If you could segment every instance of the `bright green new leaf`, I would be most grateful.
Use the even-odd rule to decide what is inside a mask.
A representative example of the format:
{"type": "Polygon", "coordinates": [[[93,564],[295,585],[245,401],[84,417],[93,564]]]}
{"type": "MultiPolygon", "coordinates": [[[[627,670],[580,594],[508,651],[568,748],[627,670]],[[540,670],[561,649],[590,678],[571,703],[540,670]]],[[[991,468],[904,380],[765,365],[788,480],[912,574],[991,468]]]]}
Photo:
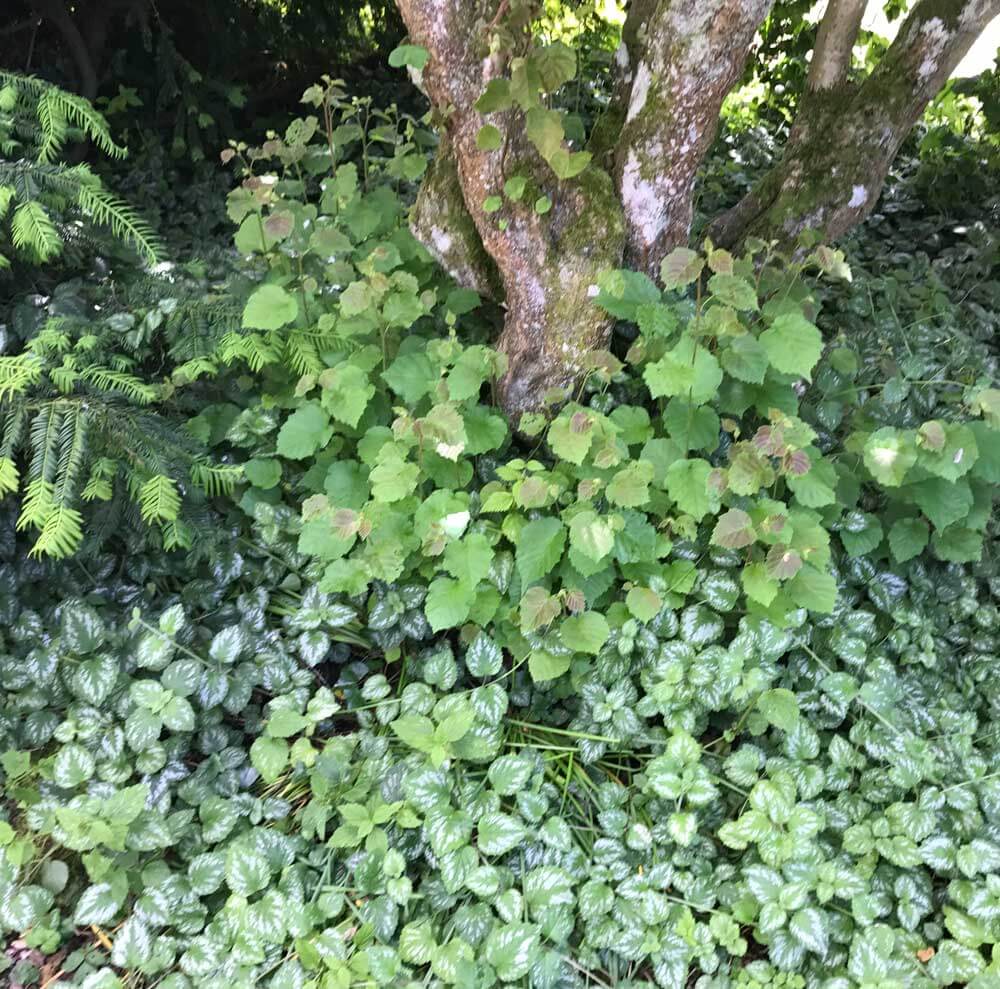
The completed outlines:
{"type": "Polygon", "coordinates": [[[298,307],[295,297],[279,286],[271,284],[261,286],[250,296],[243,311],[242,324],[245,328],[269,330],[276,330],[288,324],[296,318],[298,307]]]}

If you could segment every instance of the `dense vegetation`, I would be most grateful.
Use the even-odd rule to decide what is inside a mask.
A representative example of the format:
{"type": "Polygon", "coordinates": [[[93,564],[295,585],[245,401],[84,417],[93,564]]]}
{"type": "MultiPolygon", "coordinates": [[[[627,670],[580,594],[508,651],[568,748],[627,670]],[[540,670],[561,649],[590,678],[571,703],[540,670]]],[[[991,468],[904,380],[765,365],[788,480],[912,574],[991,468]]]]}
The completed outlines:
{"type": "MultiPolygon", "coordinates": [[[[437,200],[448,118],[410,87],[430,58],[387,4],[328,3],[313,27],[356,78],[321,75],[256,127],[235,90],[265,88],[249,52],[308,48],[311,7],[213,1],[206,16],[243,27],[212,52],[179,35],[186,6],[104,3],[66,7],[78,29],[107,16],[111,37],[87,48],[94,89],[65,24],[39,41],[55,67],[44,81],[13,64],[0,77],[0,852],[0,976],[9,986],[101,989],[336,989],[400,987],[927,989],[1000,986],[1000,586],[995,499],[1000,481],[1000,158],[997,139],[1000,73],[949,83],[906,137],[872,216],[831,245],[807,230],[792,243],[751,235],[719,248],[712,223],[767,184],[812,93],[801,64],[816,31],[801,2],[775,6],[698,175],[692,237],[655,257],[604,264],[567,325],[607,325],[606,344],[576,351],[573,379],[511,404],[510,310],[502,301],[503,237],[523,219],[554,223],[575,188],[601,185],[595,138],[613,95],[606,73],[625,21],[615,4],[503,3],[495,22],[524,43],[521,97],[561,129],[544,162],[518,167],[480,208],[491,226],[478,240],[463,206],[437,200]],[[416,238],[472,244],[478,273],[469,279],[416,238]],[[183,128],[157,95],[166,70],[183,73],[183,128]]],[[[605,257],[614,224],[584,210],[572,242],[605,257]]],[[[886,43],[861,34],[866,66],[882,64],[886,43]]],[[[487,157],[508,119],[476,134],[487,157]]]]}

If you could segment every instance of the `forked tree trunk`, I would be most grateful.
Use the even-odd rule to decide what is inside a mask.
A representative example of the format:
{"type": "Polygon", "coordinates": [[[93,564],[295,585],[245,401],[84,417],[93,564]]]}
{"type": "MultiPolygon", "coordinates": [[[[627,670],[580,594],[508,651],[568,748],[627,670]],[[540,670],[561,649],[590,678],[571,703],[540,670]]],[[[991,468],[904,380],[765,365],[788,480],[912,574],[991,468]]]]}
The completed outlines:
{"type": "Polygon", "coordinates": [[[490,81],[508,74],[510,54],[489,54],[489,35],[510,4],[494,0],[397,0],[412,41],[430,52],[421,83],[442,119],[444,135],[439,154],[425,181],[411,219],[412,230],[458,281],[505,303],[507,316],[498,347],[508,358],[508,370],[499,387],[501,404],[512,414],[539,407],[550,388],[573,386],[585,369],[589,352],[606,344],[613,322],[590,301],[599,274],[622,263],[623,255],[656,278],[661,258],[689,235],[694,175],[716,132],[722,100],[742,70],[754,32],[774,0],[634,0],[618,57],[615,105],[602,123],[607,152],[575,179],[559,183],[526,138],[524,116],[515,110],[482,114],[473,106],[490,81]],[[504,199],[501,210],[487,213],[483,202],[501,194],[506,178],[525,174],[552,202],[552,209],[542,216],[533,208],[533,198],[517,203],[504,199]],[[503,141],[498,151],[480,151],[475,138],[485,123],[499,129],[503,141]]]}
{"type": "Polygon", "coordinates": [[[922,0],[911,12],[877,68],[860,85],[848,82],[849,56],[860,22],[859,5],[848,0],[833,1],[821,26],[807,88],[780,162],[732,209],[713,222],[708,233],[717,244],[730,247],[751,236],[777,242],[780,248],[792,251],[801,232],[812,228],[826,241],[836,240],[864,219],[874,209],[893,160],[907,134],[986,25],[1000,12],[1000,0],[922,0]]]}
{"type": "Polygon", "coordinates": [[[606,343],[612,323],[589,299],[600,272],[620,265],[624,243],[622,210],[608,174],[592,167],[573,181],[559,183],[526,138],[523,118],[513,109],[483,115],[473,106],[490,81],[507,73],[509,57],[488,52],[488,28],[500,9],[497,0],[397,0],[413,42],[424,47],[431,57],[423,71],[423,87],[443,119],[448,142],[442,153],[454,155],[454,173],[448,160],[438,161],[417,216],[416,231],[454,274],[481,288],[490,288],[489,266],[477,251],[468,225],[455,224],[459,206],[447,185],[449,173],[456,175],[465,207],[484,250],[497,267],[506,305],[505,325],[498,346],[508,359],[508,370],[499,384],[500,401],[511,415],[540,406],[547,389],[571,387],[582,375],[589,351],[606,343]],[[532,196],[516,203],[505,198],[502,208],[488,213],[482,206],[491,197],[501,196],[506,179],[516,174],[531,178],[537,197],[547,195],[553,205],[547,213],[537,212],[532,196]],[[498,127],[502,147],[488,152],[477,148],[476,136],[486,123],[498,127]],[[447,204],[438,224],[433,220],[439,206],[447,204]]]}

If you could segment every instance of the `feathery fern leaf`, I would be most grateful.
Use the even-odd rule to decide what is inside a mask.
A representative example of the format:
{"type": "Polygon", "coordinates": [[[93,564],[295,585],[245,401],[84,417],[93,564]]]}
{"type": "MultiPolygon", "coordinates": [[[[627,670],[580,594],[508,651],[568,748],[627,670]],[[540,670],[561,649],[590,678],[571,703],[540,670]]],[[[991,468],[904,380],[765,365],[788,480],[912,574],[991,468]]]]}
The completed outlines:
{"type": "Polygon", "coordinates": [[[181,507],[181,503],[175,482],[169,477],[164,475],[157,475],[144,482],[138,492],[138,502],[143,519],[148,523],[155,521],[170,522],[176,520],[181,507]]]}
{"type": "Polygon", "coordinates": [[[44,208],[36,199],[19,203],[13,214],[11,225],[12,240],[15,248],[33,255],[42,263],[60,254],[64,241],[44,208]]]}

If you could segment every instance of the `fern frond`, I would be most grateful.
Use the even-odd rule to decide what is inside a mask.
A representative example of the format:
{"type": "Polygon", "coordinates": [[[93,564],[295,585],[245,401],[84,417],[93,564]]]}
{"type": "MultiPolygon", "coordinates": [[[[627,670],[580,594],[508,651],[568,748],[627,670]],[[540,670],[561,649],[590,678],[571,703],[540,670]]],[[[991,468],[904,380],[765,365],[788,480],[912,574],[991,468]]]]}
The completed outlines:
{"type": "Polygon", "coordinates": [[[148,523],[154,521],[170,522],[176,520],[180,509],[181,502],[175,483],[170,477],[163,475],[156,475],[141,485],[138,494],[138,502],[143,519],[148,523]]]}
{"type": "Polygon", "coordinates": [[[29,432],[29,439],[31,455],[28,476],[32,483],[39,480],[51,485],[58,467],[57,450],[63,410],[50,403],[42,405],[31,424],[29,432]]]}
{"type": "Polygon", "coordinates": [[[90,475],[81,493],[81,499],[85,501],[109,501],[113,494],[113,480],[118,471],[118,466],[114,459],[107,457],[100,457],[91,467],[90,475]]]}
{"type": "Polygon", "coordinates": [[[77,202],[82,212],[96,224],[108,228],[116,239],[131,243],[149,264],[156,264],[160,248],[155,234],[150,226],[124,202],[99,185],[80,183],[77,192],[77,202]]]}
{"type": "Polygon", "coordinates": [[[191,466],[191,480],[211,497],[230,494],[238,482],[242,480],[242,468],[234,465],[215,465],[200,461],[191,466]]]}
{"type": "Polygon", "coordinates": [[[64,394],[68,394],[72,392],[75,385],[80,376],[78,371],[74,363],[68,360],[61,366],[50,368],[48,376],[59,392],[64,394]]]}
{"type": "Polygon", "coordinates": [[[190,527],[181,520],[174,520],[161,525],[164,549],[168,550],[179,549],[191,549],[195,537],[190,527]]]}
{"type": "Polygon", "coordinates": [[[108,123],[100,112],[86,99],[35,77],[3,72],[0,76],[0,85],[13,87],[19,96],[35,103],[35,115],[41,131],[41,142],[37,152],[38,160],[44,162],[52,161],[68,137],[68,125],[72,124],[90,138],[103,153],[117,159],[125,158],[128,151],[113,140],[108,123]]]}
{"type": "Polygon", "coordinates": [[[22,394],[39,381],[43,371],[43,364],[32,354],[21,354],[16,356],[0,357],[0,401],[8,400],[17,395],[22,394]]]}
{"type": "Polygon", "coordinates": [[[78,511],[66,505],[57,505],[47,516],[29,555],[34,557],[49,556],[59,560],[74,553],[83,540],[82,517],[78,511]]]}
{"type": "Polygon", "coordinates": [[[84,464],[87,445],[87,417],[78,405],[66,409],[60,422],[59,439],[60,456],[55,476],[54,498],[60,506],[70,507],[75,493],[76,483],[84,464]]]}
{"type": "Polygon", "coordinates": [[[103,392],[111,393],[118,392],[137,404],[146,405],[154,401],[157,395],[157,389],[153,386],[133,375],[98,365],[91,365],[82,372],[81,377],[103,392]]]}
{"type": "Polygon", "coordinates": [[[190,383],[196,381],[203,376],[213,377],[218,374],[218,367],[213,361],[206,358],[195,358],[182,364],[175,368],[171,377],[174,382],[180,384],[190,383]]]}
{"type": "Polygon", "coordinates": [[[313,342],[304,335],[292,334],[286,339],[284,348],[286,363],[298,376],[310,373],[318,374],[324,369],[324,365],[313,342]]]}
{"type": "Polygon", "coordinates": [[[14,212],[11,225],[12,242],[18,250],[26,251],[36,256],[40,262],[45,262],[58,255],[63,245],[63,240],[48,214],[37,200],[29,200],[19,204],[14,212]]]}
{"type": "Polygon", "coordinates": [[[54,487],[52,483],[42,478],[36,478],[27,485],[22,502],[21,509],[16,526],[19,531],[32,527],[41,530],[48,518],[56,508],[54,497],[54,487]]]}
{"type": "Polygon", "coordinates": [[[19,471],[14,460],[6,456],[0,456],[0,500],[9,493],[14,493],[18,490],[20,477],[19,471]]]}

